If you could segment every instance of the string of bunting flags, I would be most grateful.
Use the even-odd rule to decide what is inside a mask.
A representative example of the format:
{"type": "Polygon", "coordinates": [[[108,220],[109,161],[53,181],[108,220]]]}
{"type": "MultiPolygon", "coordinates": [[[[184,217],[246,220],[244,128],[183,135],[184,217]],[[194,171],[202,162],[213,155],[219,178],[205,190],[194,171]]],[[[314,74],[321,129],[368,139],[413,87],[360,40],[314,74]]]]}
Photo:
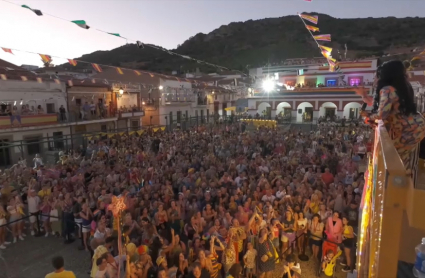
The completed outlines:
{"type": "MultiPolygon", "coordinates": [[[[159,46],[157,46],[150,44],[146,44],[138,40],[127,38],[122,36],[118,33],[108,32],[97,28],[93,28],[94,30],[110,35],[124,39],[127,41],[134,42],[141,49],[147,47],[162,51],[172,55],[178,56],[185,59],[193,61],[198,63],[216,68],[220,70],[230,70],[241,73],[245,76],[248,76],[243,72],[238,70],[230,69],[226,67],[216,64],[211,63],[201,60],[185,55],[174,52],[159,46]]],[[[53,15],[45,13],[43,13],[39,10],[33,9],[26,5],[21,5],[5,0],[1,0],[1,1],[27,9],[33,12],[38,16],[42,16],[44,15],[72,23],[83,29],[87,30],[91,28],[85,20],[70,20],[53,15]]]]}
{"type": "Polygon", "coordinates": [[[319,28],[315,26],[309,25],[305,22],[307,21],[313,24],[317,25],[319,19],[318,15],[317,15],[298,14],[301,20],[308,31],[320,50],[321,54],[326,58],[329,64],[329,70],[333,72],[335,71],[337,72],[341,72],[337,62],[336,59],[332,58],[332,48],[330,47],[325,46],[319,43],[319,41],[327,42],[331,42],[331,36],[330,34],[326,34],[314,35],[313,32],[319,32],[319,28]]]}
{"type": "MultiPolygon", "coordinates": [[[[17,49],[2,47],[0,47],[3,51],[10,54],[15,55],[14,51],[15,52],[22,52],[37,55],[39,55],[46,64],[52,61],[52,58],[57,58],[67,60],[70,65],[75,66],[79,63],[88,64],[97,72],[99,73],[103,72],[103,68],[114,68],[119,75],[130,74],[134,74],[137,76],[147,75],[152,78],[156,77],[163,78],[180,82],[187,82],[193,84],[198,87],[201,86],[208,87],[208,83],[190,79],[171,76],[139,70],[125,68],[112,66],[89,62],[78,59],[72,59],[56,56],[38,53],[17,49]]],[[[105,84],[116,83],[122,83],[121,81],[101,78],[101,79],[95,77],[90,79],[92,83],[101,83],[105,84]]],[[[146,88],[154,88],[151,84],[136,83],[146,88]]],[[[8,79],[6,74],[0,74],[0,80],[6,80],[8,79]]],[[[68,86],[74,86],[74,80],[67,80],[68,86]]],[[[59,85],[62,81],[58,78],[56,78],[52,80],[59,85]]],[[[39,83],[43,83],[42,77],[36,77],[36,81],[39,83]]],[[[28,81],[28,76],[21,76],[21,81],[28,81]]],[[[85,80],[80,80],[81,83],[85,82],[85,80]]],[[[128,83],[130,84],[137,85],[134,83],[128,83]]]]}
{"type": "MultiPolygon", "coordinates": [[[[329,71],[341,73],[341,70],[338,63],[336,59],[332,58],[332,48],[323,45],[319,43],[319,41],[326,42],[331,42],[331,34],[326,34],[314,35],[313,32],[318,32],[320,31],[318,27],[306,24],[306,21],[313,24],[318,25],[318,15],[298,14],[301,20],[308,31],[314,40],[321,52],[322,56],[326,58],[329,64],[329,71]]],[[[425,49],[418,54],[418,55],[413,57],[410,61],[411,64],[416,61],[421,60],[421,58],[425,57],[425,49]]],[[[402,55],[408,53],[398,53],[391,55],[386,55],[385,57],[402,55]]],[[[413,69],[412,65],[409,70],[413,69]]]]}

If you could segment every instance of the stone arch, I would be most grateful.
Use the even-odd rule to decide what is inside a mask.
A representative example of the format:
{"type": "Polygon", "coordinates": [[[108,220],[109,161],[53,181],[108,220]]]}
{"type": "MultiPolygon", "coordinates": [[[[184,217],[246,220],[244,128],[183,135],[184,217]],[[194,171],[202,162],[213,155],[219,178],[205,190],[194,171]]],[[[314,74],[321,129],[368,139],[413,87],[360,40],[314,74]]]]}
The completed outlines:
{"type": "Polygon", "coordinates": [[[344,106],[343,111],[343,117],[345,117],[347,119],[356,119],[358,118],[360,114],[360,110],[362,106],[362,103],[358,101],[352,101],[350,102],[348,101],[343,103],[344,106]]]}
{"type": "Polygon", "coordinates": [[[338,107],[336,103],[335,105],[335,102],[328,101],[330,102],[325,102],[321,101],[321,103],[319,106],[319,117],[331,116],[335,116],[337,113],[338,107]]]}
{"type": "Polygon", "coordinates": [[[313,114],[314,106],[311,102],[307,101],[304,102],[300,101],[301,102],[297,102],[297,107],[296,111],[297,115],[297,122],[302,122],[306,121],[307,118],[309,122],[313,120],[313,114]]]}
{"type": "Polygon", "coordinates": [[[282,112],[282,114],[287,114],[291,112],[292,108],[290,103],[286,102],[282,102],[284,101],[280,102],[276,105],[276,115],[277,115],[282,112]]]}
{"type": "Polygon", "coordinates": [[[257,113],[260,115],[265,115],[265,113],[264,111],[268,112],[267,111],[269,107],[271,110],[272,105],[268,102],[262,102],[258,104],[257,105],[257,113]]]}

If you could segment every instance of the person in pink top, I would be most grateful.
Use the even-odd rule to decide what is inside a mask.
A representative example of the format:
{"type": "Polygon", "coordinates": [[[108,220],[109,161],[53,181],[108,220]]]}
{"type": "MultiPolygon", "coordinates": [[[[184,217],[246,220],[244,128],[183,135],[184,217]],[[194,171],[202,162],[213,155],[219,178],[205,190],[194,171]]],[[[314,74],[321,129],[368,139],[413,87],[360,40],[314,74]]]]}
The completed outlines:
{"type": "Polygon", "coordinates": [[[334,211],[333,215],[327,219],[326,228],[326,233],[328,237],[328,240],[333,241],[337,243],[341,243],[342,241],[342,237],[343,227],[342,222],[340,218],[340,213],[336,211],[334,211]]]}

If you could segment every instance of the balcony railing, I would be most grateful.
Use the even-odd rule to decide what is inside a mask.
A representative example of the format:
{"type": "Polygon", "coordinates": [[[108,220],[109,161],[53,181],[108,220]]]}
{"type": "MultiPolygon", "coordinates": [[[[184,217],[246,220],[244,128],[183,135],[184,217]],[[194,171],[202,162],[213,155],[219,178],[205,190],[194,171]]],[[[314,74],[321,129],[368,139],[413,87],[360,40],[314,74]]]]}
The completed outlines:
{"type": "Polygon", "coordinates": [[[397,269],[398,261],[414,262],[414,248],[425,234],[425,218],[422,214],[425,210],[425,190],[418,189],[413,183],[413,179],[406,175],[406,171],[402,161],[386,129],[381,121],[375,131],[375,145],[373,155],[370,159],[368,174],[364,187],[360,211],[362,215],[359,231],[357,265],[358,277],[397,277],[397,269]]]}
{"type": "Polygon", "coordinates": [[[26,115],[4,116],[0,116],[0,129],[10,128],[15,127],[22,127],[39,126],[52,124],[56,124],[58,121],[58,115],[56,114],[38,114],[34,115],[26,115]]]}
{"type": "Polygon", "coordinates": [[[0,129],[24,128],[53,125],[58,124],[73,124],[82,122],[97,121],[107,119],[115,119],[118,117],[118,113],[106,111],[100,114],[94,113],[93,114],[89,111],[90,112],[76,112],[56,113],[52,113],[29,115],[20,115],[4,116],[0,116],[0,129]]]}

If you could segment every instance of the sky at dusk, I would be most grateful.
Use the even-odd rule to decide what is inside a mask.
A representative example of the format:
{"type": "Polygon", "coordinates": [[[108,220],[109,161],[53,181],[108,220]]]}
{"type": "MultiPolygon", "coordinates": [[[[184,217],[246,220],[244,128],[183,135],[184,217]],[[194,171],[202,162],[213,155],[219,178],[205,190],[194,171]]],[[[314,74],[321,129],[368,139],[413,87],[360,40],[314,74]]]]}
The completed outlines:
{"type": "MultiPolygon", "coordinates": [[[[314,12],[325,13],[337,18],[383,17],[391,16],[402,17],[422,16],[425,9],[425,0],[315,0],[308,2],[301,0],[116,0],[71,0],[27,0],[23,1],[7,0],[15,4],[0,0],[0,47],[17,49],[67,58],[74,58],[98,50],[110,50],[126,43],[126,40],[102,33],[94,29],[99,29],[113,33],[118,33],[124,37],[158,45],[171,49],[198,33],[208,33],[221,26],[231,22],[294,15],[298,12],[314,12]],[[71,23],[45,15],[37,16],[29,10],[19,7],[24,4],[48,14],[69,20],[85,20],[91,29],[85,30],[71,23]]],[[[16,51],[14,56],[0,50],[0,58],[19,65],[23,64],[42,65],[40,56],[16,51]]],[[[65,59],[52,58],[54,64],[65,63],[65,59]]]]}

